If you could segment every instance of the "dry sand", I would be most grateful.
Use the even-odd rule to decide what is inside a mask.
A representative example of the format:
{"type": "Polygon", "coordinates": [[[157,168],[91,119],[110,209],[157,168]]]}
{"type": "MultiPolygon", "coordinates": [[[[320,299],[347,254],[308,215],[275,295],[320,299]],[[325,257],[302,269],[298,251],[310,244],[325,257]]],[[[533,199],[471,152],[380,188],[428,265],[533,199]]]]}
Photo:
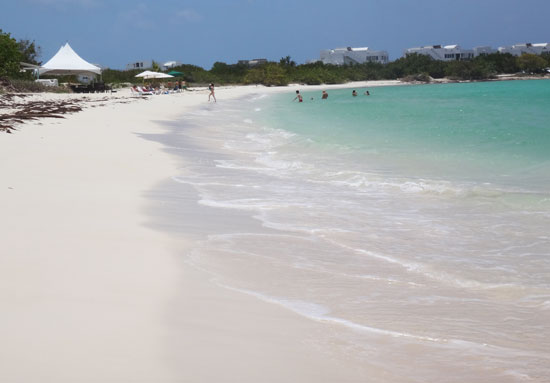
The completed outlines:
{"type": "MultiPolygon", "coordinates": [[[[360,366],[353,366],[343,353],[326,353],[313,340],[322,332],[331,330],[327,325],[310,321],[282,308],[218,286],[205,274],[184,264],[178,256],[187,239],[156,231],[150,227],[146,213],[156,202],[146,198],[146,192],[175,173],[175,160],[158,144],[141,138],[139,134],[162,133],[162,123],[207,102],[207,91],[199,91],[137,99],[131,97],[128,90],[111,95],[98,107],[85,106],[82,112],[66,115],[67,119],[43,119],[23,124],[12,134],[0,133],[0,234],[2,238],[0,259],[0,382],[360,382],[366,379],[360,366]]],[[[218,100],[247,94],[252,88],[218,89],[218,100]]],[[[106,95],[36,95],[32,99],[102,98],[106,95]]]]}

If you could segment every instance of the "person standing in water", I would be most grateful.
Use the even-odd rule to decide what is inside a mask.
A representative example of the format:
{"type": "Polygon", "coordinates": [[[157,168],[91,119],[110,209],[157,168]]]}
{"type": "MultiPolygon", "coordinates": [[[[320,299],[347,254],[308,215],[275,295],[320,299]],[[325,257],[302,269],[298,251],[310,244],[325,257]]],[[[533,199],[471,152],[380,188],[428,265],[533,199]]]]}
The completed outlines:
{"type": "Polygon", "coordinates": [[[296,90],[296,96],[293,100],[294,102],[297,98],[299,102],[303,102],[303,100],[302,96],[299,91],[300,90],[296,90]]]}
{"type": "Polygon", "coordinates": [[[352,92],[352,96],[355,97],[357,96],[357,94],[356,90],[353,90],[352,92]]]}
{"type": "Polygon", "coordinates": [[[214,101],[217,102],[215,95],[214,87],[214,83],[211,83],[209,86],[210,93],[208,97],[208,101],[210,102],[210,98],[213,97],[214,101]]]}
{"type": "Polygon", "coordinates": [[[326,99],[328,98],[328,94],[324,89],[322,92],[322,99],[326,99]]]}

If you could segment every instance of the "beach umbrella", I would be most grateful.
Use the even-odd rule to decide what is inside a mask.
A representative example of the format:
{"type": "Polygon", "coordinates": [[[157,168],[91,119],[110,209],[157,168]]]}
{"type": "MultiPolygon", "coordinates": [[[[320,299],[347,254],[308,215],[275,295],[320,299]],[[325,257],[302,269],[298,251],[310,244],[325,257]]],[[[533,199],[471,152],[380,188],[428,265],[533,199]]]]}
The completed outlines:
{"type": "Polygon", "coordinates": [[[146,79],[153,79],[166,78],[170,78],[174,77],[172,75],[158,72],[149,71],[145,71],[141,73],[140,73],[134,77],[140,77],[146,79]]]}
{"type": "Polygon", "coordinates": [[[150,71],[146,70],[148,71],[145,71],[136,75],[135,77],[139,77],[144,79],[153,78],[149,76],[153,76],[155,72],[150,71]]]}
{"type": "Polygon", "coordinates": [[[173,76],[176,77],[183,77],[184,75],[184,73],[177,71],[171,71],[169,72],[168,73],[168,74],[173,76]]]}
{"type": "Polygon", "coordinates": [[[157,72],[156,73],[155,77],[152,78],[172,78],[175,77],[169,74],[157,72]]]}

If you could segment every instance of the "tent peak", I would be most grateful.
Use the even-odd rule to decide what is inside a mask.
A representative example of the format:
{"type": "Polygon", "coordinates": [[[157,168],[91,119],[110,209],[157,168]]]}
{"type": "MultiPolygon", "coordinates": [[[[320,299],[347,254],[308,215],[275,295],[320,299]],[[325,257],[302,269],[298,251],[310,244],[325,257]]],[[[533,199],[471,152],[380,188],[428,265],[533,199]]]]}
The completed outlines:
{"type": "Polygon", "coordinates": [[[80,57],[71,47],[67,41],[50,60],[40,67],[40,74],[46,73],[59,75],[74,74],[83,74],[88,73],[97,74],[101,74],[101,68],[89,63],[80,57]]]}

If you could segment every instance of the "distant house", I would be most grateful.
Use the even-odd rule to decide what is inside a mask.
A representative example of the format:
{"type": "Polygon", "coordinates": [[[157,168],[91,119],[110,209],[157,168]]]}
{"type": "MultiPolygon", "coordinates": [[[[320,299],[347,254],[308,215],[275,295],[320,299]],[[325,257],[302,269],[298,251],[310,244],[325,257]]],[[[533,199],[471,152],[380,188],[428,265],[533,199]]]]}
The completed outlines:
{"type": "Polygon", "coordinates": [[[174,68],[174,67],[182,65],[182,62],[178,61],[168,61],[163,64],[161,68],[163,69],[161,70],[166,70],[174,68]]]}
{"type": "Polygon", "coordinates": [[[475,57],[492,54],[497,53],[497,50],[488,46],[480,46],[478,47],[473,48],[474,56],[475,57]]]}
{"type": "Polygon", "coordinates": [[[410,48],[405,51],[404,55],[407,56],[413,54],[420,54],[429,56],[436,60],[445,61],[453,61],[468,60],[474,58],[474,50],[463,49],[458,45],[448,45],[444,46],[438,45],[433,45],[431,46],[424,46],[416,48],[410,48]]]}
{"type": "Polygon", "coordinates": [[[267,59],[263,58],[257,58],[259,59],[245,60],[239,60],[238,63],[240,65],[245,65],[251,67],[257,66],[262,64],[266,64],[268,61],[267,59]]]}
{"type": "MultiPolygon", "coordinates": [[[[77,81],[83,84],[89,84],[95,81],[97,78],[96,76],[92,76],[88,74],[78,74],[77,77],[77,81]]],[[[101,71],[108,69],[108,68],[99,64],[94,64],[96,63],[92,64],[101,69],[101,71]]]]}
{"type": "Polygon", "coordinates": [[[380,63],[384,64],[389,62],[389,56],[387,51],[378,51],[372,50],[367,47],[354,48],[350,47],[340,48],[322,50],[320,53],[320,60],[325,64],[341,65],[348,64],[358,64],[370,62],[380,63]]]}
{"type": "Polygon", "coordinates": [[[77,75],[77,81],[84,84],[90,84],[94,79],[95,78],[89,75],[81,74],[79,75],[77,75]]]}
{"type": "Polygon", "coordinates": [[[503,53],[507,53],[511,54],[515,56],[520,56],[525,53],[534,54],[539,55],[545,53],[550,53],[550,43],[538,43],[534,44],[530,43],[524,43],[520,44],[517,44],[509,46],[501,47],[498,48],[498,52],[503,53]]]}
{"type": "Polygon", "coordinates": [[[138,61],[130,63],[126,65],[126,70],[140,69],[144,69],[143,70],[152,68],[153,64],[152,60],[147,60],[145,61],[138,61]]]}

